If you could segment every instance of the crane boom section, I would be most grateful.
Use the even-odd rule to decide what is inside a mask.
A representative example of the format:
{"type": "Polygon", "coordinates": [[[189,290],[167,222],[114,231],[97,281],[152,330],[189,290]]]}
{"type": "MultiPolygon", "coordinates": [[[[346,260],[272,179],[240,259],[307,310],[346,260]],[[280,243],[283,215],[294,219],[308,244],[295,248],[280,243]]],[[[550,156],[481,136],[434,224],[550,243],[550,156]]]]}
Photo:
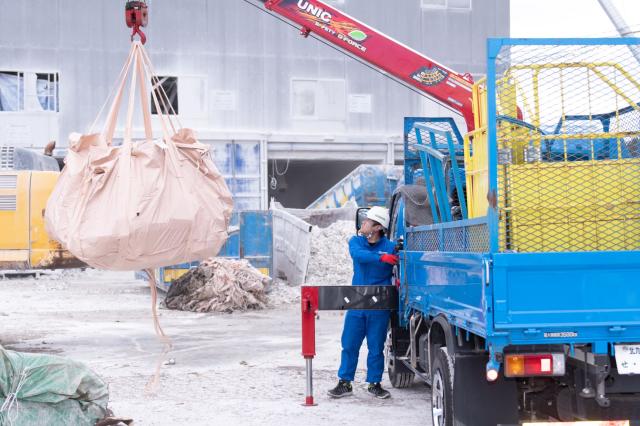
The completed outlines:
{"type": "Polygon", "coordinates": [[[266,8],[280,16],[300,26],[303,35],[313,34],[356,57],[384,73],[390,75],[421,92],[426,96],[450,108],[462,115],[466,122],[468,130],[473,130],[472,93],[473,82],[471,76],[460,74],[442,65],[346,14],[318,0],[263,0],[266,8]]]}

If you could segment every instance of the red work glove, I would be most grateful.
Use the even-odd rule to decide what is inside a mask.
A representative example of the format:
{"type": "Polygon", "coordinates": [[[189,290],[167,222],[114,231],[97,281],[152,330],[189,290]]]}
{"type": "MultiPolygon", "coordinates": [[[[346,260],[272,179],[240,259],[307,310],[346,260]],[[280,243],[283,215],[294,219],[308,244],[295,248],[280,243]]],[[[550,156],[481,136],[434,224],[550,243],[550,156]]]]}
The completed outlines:
{"type": "Polygon", "coordinates": [[[399,260],[399,256],[392,254],[384,254],[380,256],[380,261],[392,265],[397,265],[399,260]]]}

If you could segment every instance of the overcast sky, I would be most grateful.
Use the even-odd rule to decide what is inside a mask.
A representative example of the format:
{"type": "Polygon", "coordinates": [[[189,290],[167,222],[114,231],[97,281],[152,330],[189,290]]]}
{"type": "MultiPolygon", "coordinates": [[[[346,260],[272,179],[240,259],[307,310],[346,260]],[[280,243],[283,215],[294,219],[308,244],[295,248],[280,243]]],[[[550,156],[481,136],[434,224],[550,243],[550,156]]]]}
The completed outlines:
{"type": "MultiPolygon", "coordinates": [[[[597,0],[510,0],[511,18],[511,37],[596,37],[617,36],[618,33],[597,0]]],[[[632,30],[639,32],[635,35],[640,38],[640,0],[612,0],[614,4],[632,30]]]]}

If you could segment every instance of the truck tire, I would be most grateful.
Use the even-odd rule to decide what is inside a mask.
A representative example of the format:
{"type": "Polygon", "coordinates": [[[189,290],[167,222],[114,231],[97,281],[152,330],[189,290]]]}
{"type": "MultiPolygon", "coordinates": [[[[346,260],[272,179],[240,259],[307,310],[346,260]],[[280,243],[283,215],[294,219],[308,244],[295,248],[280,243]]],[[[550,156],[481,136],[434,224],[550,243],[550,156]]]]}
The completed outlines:
{"type": "Polygon", "coordinates": [[[393,342],[392,337],[393,329],[390,327],[388,331],[385,347],[388,377],[391,384],[394,388],[407,388],[413,385],[415,374],[404,365],[402,361],[398,360],[394,354],[393,342]]]}
{"type": "Polygon", "coordinates": [[[414,379],[414,373],[406,368],[401,361],[395,359],[395,357],[389,360],[388,374],[391,385],[395,388],[407,388],[413,385],[414,379]]]}
{"type": "Polygon", "coordinates": [[[432,399],[431,403],[432,413],[432,422],[434,426],[453,426],[453,384],[454,376],[453,363],[447,352],[446,347],[434,347],[433,361],[431,367],[432,389],[432,399]]]}

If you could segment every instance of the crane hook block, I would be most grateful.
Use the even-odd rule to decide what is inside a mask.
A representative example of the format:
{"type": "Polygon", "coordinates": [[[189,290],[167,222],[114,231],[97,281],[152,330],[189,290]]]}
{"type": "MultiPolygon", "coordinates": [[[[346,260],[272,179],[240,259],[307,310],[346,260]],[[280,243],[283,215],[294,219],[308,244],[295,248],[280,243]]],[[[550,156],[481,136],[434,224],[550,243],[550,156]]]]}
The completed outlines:
{"type": "Polygon", "coordinates": [[[125,18],[127,27],[132,28],[131,40],[133,40],[137,33],[140,37],[141,43],[146,44],[146,36],[140,28],[145,27],[148,23],[148,6],[145,0],[142,1],[127,1],[125,8],[125,18]]]}

